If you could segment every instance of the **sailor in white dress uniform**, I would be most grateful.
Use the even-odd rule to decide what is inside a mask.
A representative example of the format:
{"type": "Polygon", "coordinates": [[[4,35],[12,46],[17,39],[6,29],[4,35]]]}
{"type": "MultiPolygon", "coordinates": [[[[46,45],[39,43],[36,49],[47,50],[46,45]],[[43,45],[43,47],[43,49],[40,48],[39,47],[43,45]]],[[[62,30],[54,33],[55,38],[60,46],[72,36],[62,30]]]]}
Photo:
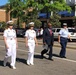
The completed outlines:
{"type": "Polygon", "coordinates": [[[8,57],[11,57],[11,64],[10,65],[12,69],[16,69],[15,65],[16,61],[16,52],[17,42],[16,33],[14,29],[12,29],[13,27],[12,21],[8,21],[7,23],[8,27],[4,32],[3,37],[4,35],[4,39],[6,50],[6,55],[4,61],[4,65],[5,67],[8,60],[8,57]]]}
{"type": "Polygon", "coordinates": [[[36,46],[38,44],[37,41],[36,37],[36,33],[33,29],[34,25],[34,22],[31,22],[29,23],[30,29],[27,30],[25,34],[26,40],[26,47],[27,45],[29,52],[28,50],[28,54],[27,65],[34,65],[34,56],[35,44],[36,42],[36,46]]]}

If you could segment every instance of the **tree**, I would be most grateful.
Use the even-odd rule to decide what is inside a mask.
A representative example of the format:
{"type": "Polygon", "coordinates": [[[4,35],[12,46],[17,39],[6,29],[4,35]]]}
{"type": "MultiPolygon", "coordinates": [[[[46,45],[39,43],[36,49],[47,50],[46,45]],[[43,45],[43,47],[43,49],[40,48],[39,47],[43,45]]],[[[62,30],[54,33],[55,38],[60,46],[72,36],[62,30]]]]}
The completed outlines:
{"type": "Polygon", "coordinates": [[[50,17],[52,19],[50,21],[54,28],[55,27],[61,27],[61,24],[59,20],[60,20],[61,16],[56,13],[54,13],[54,15],[50,17]]]}
{"type": "Polygon", "coordinates": [[[3,32],[6,27],[7,29],[7,26],[5,22],[3,21],[1,22],[0,23],[0,31],[3,32]]]}
{"type": "Polygon", "coordinates": [[[33,8],[33,10],[31,12],[28,12],[27,16],[28,16],[28,19],[34,19],[35,18],[35,19],[38,18],[38,14],[41,11],[41,12],[44,12],[47,13],[47,18],[48,18],[48,13],[53,12],[53,15],[51,16],[51,20],[54,26],[55,26],[55,23],[56,25],[60,25],[59,19],[61,19],[59,18],[60,16],[57,14],[59,11],[64,11],[64,10],[67,10],[70,14],[71,8],[66,4],[65,0],[28,0],[26,1],[26,6],[27,6],[27,8],[33,8]],[[57,19],[58,19],[58,20],[57,19]],[[58,22],[58,23],[57,22],[58,22]],[[57,24],[56,23],[57,23],[57,24]]]}
{"type": "Polygon", "coordinates": [[[18,20],[17,19],[18,23],[17,22],[19,28],[20,24],[20,17],[21,19],[24,12],[23,11],[25,7],[25,4],[26,0],[9,0],[8,4],[6,5],[6,9],[8,13],[10,11],[11,18],[17,18],[18,20]]]}
{"type": "MultiPolygon", "coordinates": [[[[48,12],[49,14],[52,10],[54,13],[58,13],[56,12],[67,10],[69,13],[71,9],[65,2],[65,0],[9,0],[9,4],[7,4],[8,6],[7,7],[9,12],[10,9],[11,13],[11,17],[15,17],[18,18],[18,23],[20,23],[20,21],[24,21],[25,23],[25,20],[28,24],[28,22],[36,20],[38,17],[39,12],[42,11],[46,12],[48,17],[48,12]],[[24,12],[25,10],[25,14],[24,12]]],[[[19,24],[18,25],[19,27],[19,24]]]]}

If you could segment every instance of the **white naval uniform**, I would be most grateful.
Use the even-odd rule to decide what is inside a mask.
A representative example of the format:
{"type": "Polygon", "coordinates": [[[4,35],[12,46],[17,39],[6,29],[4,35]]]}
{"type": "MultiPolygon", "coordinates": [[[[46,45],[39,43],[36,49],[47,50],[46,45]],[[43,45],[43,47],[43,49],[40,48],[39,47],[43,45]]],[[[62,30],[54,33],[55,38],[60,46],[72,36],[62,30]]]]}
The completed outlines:
{"type": "Polygon", "coordinates": [[[4,63],[7,63],[8,57],[11,57],[11,64],[9,65],[14,66],[15,66],[16,58],[16,42],[15,37],[16,39],[16,34],[15,30],[12,29],[11,31],[9,28],[4,31],[4,35],[2,36],[6,37],[6,41],[9,48],[7,49],[6,47],[6,55],[4,61],[4,63]]]}
{"type": "Polygon", "coordinates": [[[36,32],[33,30],[30,29],[26,31],[25,36],[26,38],[27,36],[28,42],[28,48],[29,52],[28,55],[27,64],[31,65],[29,64],[35,64],[33,63],[34,59],[34,52],[35,46],[35,42],[34,38],[36,37],[36,32]]]}

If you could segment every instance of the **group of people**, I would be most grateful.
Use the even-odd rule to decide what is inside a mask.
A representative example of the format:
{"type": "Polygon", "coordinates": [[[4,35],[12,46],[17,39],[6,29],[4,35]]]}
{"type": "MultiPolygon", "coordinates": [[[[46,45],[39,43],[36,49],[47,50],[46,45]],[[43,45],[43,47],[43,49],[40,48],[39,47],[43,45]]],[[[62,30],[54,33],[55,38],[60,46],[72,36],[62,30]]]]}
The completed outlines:
{"type": "MultiPolygon", "coordinates": [[[[54,44],[54,33],[53,32],[51,23],[46,24],[49,26],[46,29],[44,29],[44,31],[43,31],[43,45],[44,45],[44,48],[43,51],[41,53],[42,60],[44,58],[44,54],[47,53],[48,51],[49,50],[49,57],[48,58],[49,60],[53,61],[52,57],[53,55],[52,55],[53,49],[52,49],[54,44]],[[49,49],[50,49],[50,50],[49,49]]],[[[59,31],[59,34],[58,34],[58,42],[60,43],[61,46],[60,54],[59,55],[61,58],[66,58],[66,46],[67,46],[67,43],[69,38],[71,42],[73,40],[70,38],[70,35],[67,27],[67,23],[63,23],[63,28],[59,31]]]]}
{"type": "MultiPolygon", "coordinates": [[[[9,57],[11,57],[11,61],[10,66],[12,69],[16,69],[15,65],[16,61],[16,51],[18,47],[18,44],[15,30],[13,28],[13,21],[8,21],[7,23],[7,27],[4,31],[4,34],[3,34],[5,45],[6,53],[3,64],[5,67],[7,63],[9,57]]],[[[28,54],[27,65],[34,65],[34,56],[35,44],[38,45],[38,43],[36,37],[36,32],[33,30],[34,26],[34,22],[31,22],[27,25],[29,25],[29,29],[25,32],[25,43],[27,48],[28,46],[28,54]]]]}
{"type": "MultiPolygon", "coordinates": [[[[16,61],[16,51],[18,47],[18,44],[15,30],[13,28],[13,21],[8,21],[7,24],[8,27],[4,30],[4,34],[3,34],[5,45],[6,53],[3,64],[5,67],[7,63],[9,57],[11,57],[11,61],[10,66],[12,69],[16,69],[16,65],[15,67],[16,61]]],[[[25,44],[27,48],[28,46],[28,56],[26,64],[27,62],[27,65],[34,65],[34,55],[35,45],[38,46],[38,42],[36,36],[36,32],[33,30],[34,26],[34,22],[31,22],[27,25],[29,25],[29,29],[25,32],[25,44]]],[[[48,52],[49,50],[49,55],[48,59],[52,61],[53,61],[52,57],[53,55],[52,54],[53,50],[52,47],[53,49],[54,39],[54,34],[52,30],[52,25],[49,21],[47,24],[48,27],[43,30],[43,42],[44,48],[41,52],[41,58],[43,59],[44,58],[44,54],[48,52]]],[[[63,25],[64,28],[60,30],[58,38],[58,41],[61,45],[61,49],[60,56],[61,58],[65,58],[66,52],[67,39],[70,38],[69,33],[67,29],[67,25],[65,22],[63,25]]]]}

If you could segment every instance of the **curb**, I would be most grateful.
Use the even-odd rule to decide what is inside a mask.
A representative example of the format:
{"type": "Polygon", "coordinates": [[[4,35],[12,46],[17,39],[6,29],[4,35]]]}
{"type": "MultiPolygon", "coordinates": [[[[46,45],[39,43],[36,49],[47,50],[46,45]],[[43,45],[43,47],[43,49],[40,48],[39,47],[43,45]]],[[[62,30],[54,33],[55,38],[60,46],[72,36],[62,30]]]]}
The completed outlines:
{"type": "MultiPolygon", "coordinates": [[[[76,49],[76,47],[73,47],[67,46],[68,49],[76,49]]],[[[60,45],[58,45],[54,44],[54,47],[60,47],[60,45]]],[[[18,40],[18,42],[23,42],[24,44],[24,41],[22,40],[18,40]]],[[[40,42],[38,42],[39,45],[44,45],[40,42]]],[[[0,38],[0,40],[3,40],[3,38],[0,38]]]]}

